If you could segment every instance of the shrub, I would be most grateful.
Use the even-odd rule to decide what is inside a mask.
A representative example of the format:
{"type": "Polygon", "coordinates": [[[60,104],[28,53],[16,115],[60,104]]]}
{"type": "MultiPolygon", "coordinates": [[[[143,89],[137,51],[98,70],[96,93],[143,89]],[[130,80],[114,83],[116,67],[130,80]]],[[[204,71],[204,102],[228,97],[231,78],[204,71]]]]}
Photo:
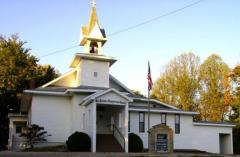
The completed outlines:
{"type": "Polygon", "coordinates": [[[30,150],[34,148],[34,144],[40,142],[45,142],[48,140],[46,139],[48,136],[52,136],[49,134],[47,134],[47,131],[44,131],[44,127],[42,127],[36,124],[32,124],[31,126],[27,127],[26,131],[20,134],[22,135],[19,136],[24,137],[25,137],[27,141],[27,145],[23,145],[21,149],[24,149],[22,150],[29,148],[27,149],[31,149],[30,150]]]}
{"type": "Polygon", "coordinates": [[[81,152],[85,152],[90,151],[91,145],[91,141],[90,137],[86,134],[81,132],[76,132],[74,133],[68,137],[68,140],[66,142],[67,147],[70,151],[79,152],[77,151],[81,152]]]}
{"type": "Polygon", "coordinates": [[[129,152],[142,152],[143,150],[143,143],[140,137],[137,135],[133,133],[131,133],[128,135],[129,141],[129,152]]]}

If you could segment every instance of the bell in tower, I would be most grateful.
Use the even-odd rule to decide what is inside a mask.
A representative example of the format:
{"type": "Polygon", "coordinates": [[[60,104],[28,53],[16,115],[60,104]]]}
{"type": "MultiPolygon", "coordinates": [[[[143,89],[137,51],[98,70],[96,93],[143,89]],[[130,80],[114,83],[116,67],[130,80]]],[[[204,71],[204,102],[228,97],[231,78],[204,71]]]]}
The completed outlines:
{"type": "Polygon", "coordinates": [[[98,54],[98,46],[96,42],[91,42],[90,47],[90,51],[89,49],[90,53],[98,54]]]}
{"type": "Polygon", "coordinates": [[[102,48],[102,47],[107,40],[106,37],[104,29],[100,28],[96,11],[96,6],[94,0],[92,0],[91,11],[89,21],[87,26],[83,26],[81,30],[81,36],[80,45],[83,46],[84,46],[84,51],[85,53],[96,54],[101,54],[102,48]]]}

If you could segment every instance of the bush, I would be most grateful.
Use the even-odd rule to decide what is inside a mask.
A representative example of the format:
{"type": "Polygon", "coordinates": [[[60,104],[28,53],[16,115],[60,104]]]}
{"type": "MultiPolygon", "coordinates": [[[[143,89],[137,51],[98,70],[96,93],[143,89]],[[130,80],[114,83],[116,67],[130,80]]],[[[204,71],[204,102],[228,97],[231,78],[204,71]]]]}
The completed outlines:
{"type": "Polygon", "coordinates": [[[140,137],[137,135],[133,133],[131,133],[128,135],[129,141],[129,152],[142,152],[143,150],[143,143],[140,137]]]}
{"type": "Polygon", "coordinates": [[[91,147],[91,141],[90,137],[86,134],[81,132],[76,132],[74,133],[70,136],[69,136],[67,141],[66,142],[67,148],[70,150],[68,151],[81,152],[86,152],[90,151],[91,147]]]}

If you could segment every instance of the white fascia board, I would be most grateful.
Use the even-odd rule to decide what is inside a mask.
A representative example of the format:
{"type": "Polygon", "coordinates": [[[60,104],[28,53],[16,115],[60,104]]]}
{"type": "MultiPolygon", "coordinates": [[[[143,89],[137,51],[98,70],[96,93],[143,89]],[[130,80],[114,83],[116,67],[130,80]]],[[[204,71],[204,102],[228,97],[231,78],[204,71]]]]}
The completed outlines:
{"type": "Polygon", "coordinates": [[[97,104],[106,105],[120,106],[125,106],[127,104],[123,104],[111,102],[112,103],[108,102],[96,102],[97,104]]]}
{"type": "Polygon", "coordinates": [[[67,95],[66,92],[56,92],[44,91],[40,91],[28,90],[24,90],[24,93],[38,94],[41,95],[51,95],[66,96],[67,95]]]}
{"type": "Polygon", "coordinates": [[[111,88],[102,92],[96,93],[97,94],[93,96],[96,98],[97,98],[105,94],[110,92],[114,92],[115,93],[121,97],[122,97],[130,102],[132,102],[132,99],[125,95],[113,88],[111,88]]]}
{"type": "Polygon", "coordinates": [[[47,95],[61,95],[68,96],[69,94],[69,92],[82,93],[91,92],[95,93],[93,92],[97,92],[97,90],[87,90],[75,89],[77,90],[73,89],[68,89],[64,92],[58,92],[46,91],[42,91],[28,90],[24,90],[24,93],[38,94],[47,95]]]}
{"type": "Polygon", "coordinates": [[[93,99],[89,99],[85,101],[83,101],[78,105],[86,106],[90,103],[93,102],[93,99]]]}
{"type": "Polygon", "coordinates": [[[77,70],[78,69],[73,69],[71,70],[66,73],[51,81],[41,86],[43,88],[44,88],[54,83],[67,76],[68,75],[69,75],[77,70]]]}
{"type": "Polygon", "coordinates": [[[96,96],[97,95],[100,93],[104,92],[102,90],[100,91],[96,91],[96,93],[94,93],[84,98],[83,97],[83,101],[86,101],[90,99],[94,99],[96,96]]]}
{"type": "MultiPolygon", "coordinates": [[[[161,113],[169,113],[178,114],[193,115],[197,115],[200,113],[195,112],[191,112],[181,111],[177,111],[163,110],[150,109],[150,112],[161,113]]],[[[144,112],[148,112],[148,109],[141,109],[133,108],[129,108],[129,111],[144,112]]]]}
{"type": "Polygon", "coordinates": [[[87,105],[90,101],[91,103],[91,100],[94,100],[99,97],[105,94],[110,92],[114,92],[115,93],[121,97],[122,97],[130,102],[134,101],[133,100],[127,96],[123,94],[115,89],[111,88],[111,89],[99,91],[84,98],[82,102],[79,104],[83,105],[87,105]]]}
{"type": "Polygon", "coordinates": [[[178,109],[178,108],[173,106],[159,101],[154,99],[149,99],[149,100],[146,98],[132,98],[135,100],[149,101],[155,102],[161,105],[174,109],[178,109]]]}
{"type": "Polygon", "coordinates": [[[87,89],[67,89],[66,92],[72,92],[79,93],[90,92],[94,92],[103,91],[101,90],[87,89]]]}
{"type": "Polygon", "coordinates": [[[193,122],[193,125],[198,126],[209,126],[222,127],[234,127],[237,125],[231,124],[223,124],[209,123],[203,123],[193,122]]]}

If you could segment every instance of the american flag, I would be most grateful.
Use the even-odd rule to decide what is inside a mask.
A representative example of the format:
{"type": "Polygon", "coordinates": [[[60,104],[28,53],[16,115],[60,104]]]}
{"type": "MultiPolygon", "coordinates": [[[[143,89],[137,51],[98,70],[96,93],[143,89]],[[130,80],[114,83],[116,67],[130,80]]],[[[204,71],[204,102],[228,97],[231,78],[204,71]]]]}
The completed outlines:
{"type": "Polygon", "coordinates": [[[152,88],[153,84],[151,74],[150,64],[148,60],[148,72],[147,76],[148,82],[148,90],[149,92],[152,88]]]}

